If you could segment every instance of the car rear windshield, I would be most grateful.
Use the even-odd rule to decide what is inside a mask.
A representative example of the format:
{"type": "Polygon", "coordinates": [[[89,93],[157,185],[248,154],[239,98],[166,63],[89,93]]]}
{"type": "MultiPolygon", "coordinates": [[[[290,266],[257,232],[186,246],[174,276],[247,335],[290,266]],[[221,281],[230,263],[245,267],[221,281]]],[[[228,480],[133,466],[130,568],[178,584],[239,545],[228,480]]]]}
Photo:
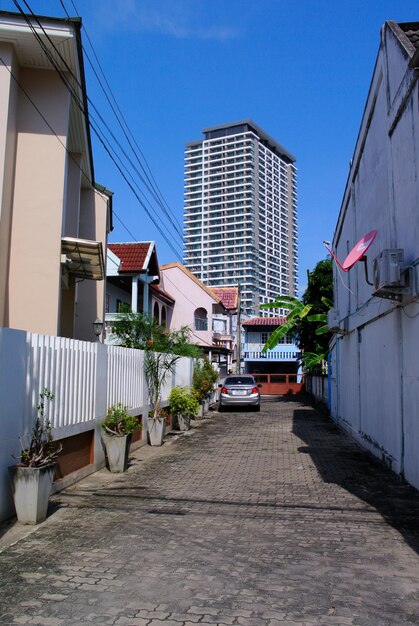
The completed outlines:
{"type": "Polygon", "coordinates": [[[226,378],[224,384],[227,385],[243,384],[244,385],[254,385],[255,383],[254,378],[250,377],[231,376],[231,377],[226,378]]]}

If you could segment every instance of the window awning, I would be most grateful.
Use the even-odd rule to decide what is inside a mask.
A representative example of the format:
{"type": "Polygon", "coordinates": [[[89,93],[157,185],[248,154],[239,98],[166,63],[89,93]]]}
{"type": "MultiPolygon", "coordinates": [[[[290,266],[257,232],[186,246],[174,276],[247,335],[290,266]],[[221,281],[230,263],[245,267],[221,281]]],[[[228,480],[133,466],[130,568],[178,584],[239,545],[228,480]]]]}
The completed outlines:
{"type": "Polygon", "coordinates": [[[101,242],[67,237],[63,237],[61,245],[61,252],[65,257],[63,261],[68,272],[73,275],[82,279],[99,280],[103,280],[105,275],[103,251],[101,242]]]}

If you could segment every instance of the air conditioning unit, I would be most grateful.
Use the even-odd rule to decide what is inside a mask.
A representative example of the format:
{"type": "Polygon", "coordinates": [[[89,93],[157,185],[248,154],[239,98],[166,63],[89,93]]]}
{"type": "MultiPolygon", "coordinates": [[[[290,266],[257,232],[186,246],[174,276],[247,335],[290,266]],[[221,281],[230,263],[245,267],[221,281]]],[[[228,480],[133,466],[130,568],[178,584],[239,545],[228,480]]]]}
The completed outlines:
{"type": "Polygon", "coordinates": [[[404,254],[402,249],[385,249],[373,260],[373,273],[374,287],[375,291],[389,290],[390,291],[395,288],[399,288],[404,287],[404,283],[402,275],[402,271],[404,259],[404,254]]]}
{"type": "Polygon", "coordinates": [[[334,309],[330,309],[328,312],[328,327],[331,332],[342,334],[344,333],[344,331],[340,326],[340,316],[339,311],[334,309]]]}

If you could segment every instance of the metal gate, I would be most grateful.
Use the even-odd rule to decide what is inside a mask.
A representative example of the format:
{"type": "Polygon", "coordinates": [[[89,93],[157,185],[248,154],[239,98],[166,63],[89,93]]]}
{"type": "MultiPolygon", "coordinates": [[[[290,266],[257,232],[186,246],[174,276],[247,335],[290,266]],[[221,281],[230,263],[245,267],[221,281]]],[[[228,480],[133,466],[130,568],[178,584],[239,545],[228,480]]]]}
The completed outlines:
{"type": "Polygon", "coordinates": [[[304,380],[302,374],[253,374],[255,379],[258,384],[263,384],[259,392],[263,395],[294,395],[304,391],[304,380]]]}

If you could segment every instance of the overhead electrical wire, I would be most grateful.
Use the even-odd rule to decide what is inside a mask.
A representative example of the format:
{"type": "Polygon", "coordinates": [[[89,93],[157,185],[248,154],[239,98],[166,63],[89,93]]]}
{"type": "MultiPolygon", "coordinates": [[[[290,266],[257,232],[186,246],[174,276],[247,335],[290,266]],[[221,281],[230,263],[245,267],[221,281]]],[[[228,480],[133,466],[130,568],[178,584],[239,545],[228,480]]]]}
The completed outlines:
{"type": "MultiPolygon", "coordinates": [[[[171,209],[165,200],[142,151],[129,127],[116,99],[102,67],[86,28],[82,23],[82,27],[101,73],[107,89],[103,86],[102,82],[86,49],[82,43],[82,48],[85,55],[105,97],[134,155],[145,175],[148,181],[153,188],[153,194],[158,202],[179,235],[183,238],[182,227],[171,209]],[[140,153],[146,167],[142,163],[137,154],[140,153]],[[113,105],[108,94],[112,95],[113,105]],[[135,143],[136,151],[132,144],[135,143]]],[[[70,18],[70,15],[66,8],[63,0],[59,1],[68,18],[70,18]]],[[[70,1],[77,16],[81,17],[73,0],[70,1]]]]}
{"type": "MultiPolygon", "coordinates": [[[[162,218],[145,198],[150,210],[144,205],[144,201],[140,198],[128,180],[127,176],[133,180],[132,174],[128,172],[128,168],[123,164],[121,158],[113,155],[110,149],[103,132],[99,127],[95,125],[96,121],[93,115],[87,116],[85,105],[58,65],[51,52],[45,45],[41,38],[36,31],[29,18],[23,11],[16,0],[13,1],[23,15],[37,40],[67,88],[73,97],[76,104],[81,111],[89,120],[90,126],[113,162],[133,192],[140,204],[144,209],[160,233],[164,238],[176,256],[181,256],[179,253],[180,248],[176,250],[177,243],[172,233],[164,222],[155,222],[162,218]],[[161,231],[161,226],[166,229],[168,236],[172,239],[173,243],[169,242],[167,236],[161,231]],[[154,213],[156,220],[151,216],[149,210],[154,213]],[[115,162],[116,157],[119,161],[119,165],[115,162]]],[[[31,10],[26,0],[22,0],[28,9],[54,50],[57,54],[68,72],[72,77],[79,88],[82,89],[82,86],[53,42],[48,35],[36,16],[31,10]]],[[[133,167],[138,172],[122,147],[93,103],[87,98],[104,125],[133,167]]],[[[145,197],[144,193],[134,181],[133,183],[137,188],[139,193],[145,197]]]]}
{"type": "MultiPolygon", "coordinates": [[[[73,98],[76,105],[85,117],[94,133],[112,161],[134,194],[137,200],[176,256],[181,258],[180,247],[176,249],[178,245],[167,225],[161,221],[161,217],[145,197],[144,193],[133,179],[133,175],[129,172],[127,167],[123,164],[121,157],[112,152],[105,135],[93,116],[87,114],[87,104],[80,97],[75,88],[64,74],[53,55],[51,50],[47,47],[32,23],[29,15],[25,13],[17,0],[13,0],[15,5],[24,18],[44,52],[73,98]],[[172,242],[162,230],[161,226],[167,230],[172,242]],[[144,201],[139,194],[144,195],[144,201]],[[138,188],[138,194],[134,187],[134,186],[138,188]],[[153,212],[156,218],[150,213],[153,212]],[[146,201],[149,207],[145,205],[146,201]]],[[[82,90],[82,86],[49,36],[27,2],[23,0],[25,5],[59,58],[77,86],[82,90]]],[[[143,182],[145,182],[143,178],[93,103],[88,98],[89,102],[131,166],[143,182]]],[[[135,241],[135,238],[120,218],[116,216],[135,241]]]]}

